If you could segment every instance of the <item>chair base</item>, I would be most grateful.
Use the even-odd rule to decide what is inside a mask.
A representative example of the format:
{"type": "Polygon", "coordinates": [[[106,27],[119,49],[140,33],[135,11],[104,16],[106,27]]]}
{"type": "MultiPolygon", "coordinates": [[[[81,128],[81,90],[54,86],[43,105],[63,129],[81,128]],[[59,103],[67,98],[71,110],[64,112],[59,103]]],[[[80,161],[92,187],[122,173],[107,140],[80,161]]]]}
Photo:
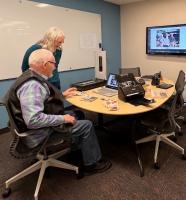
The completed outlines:
{"type": "Polygon", "coordinates": [[[61,161],[59,161],[53,158],[59,157],[65,154],[69,149],[66,149],[50,155],[49,155],[47,159],[44,159],[44,155],[40,154],[36,155],[39,160],[35,163],[18,174],[11,178],[5,182],[6,188],[5,192],[3,195],[4,198],[8,197],[10,195],[11,191],[9,186],[14,182],[34,172],[39,169],[40,169],[39,177],[37,183],[36,189],[34,195],[34,199],[37,200],[38,200],[38,195],[39,191],[43,178],[46,168],[50,166],[52,167],[56,167],[58,168],[71,170],[76,172],[77,175],[79,172],[79,171],[78,167],[61,161]]]}
{"type": "MultiPolygon", "coordinates": [[[[177,134],[180,136],[183,136],[182,128],[176,121],[176,126],[178,130],[177,134]]],[[[183,120],[182,124],[185,123],[183,120]]]]}
{"type": "MultiPolygon", "coordinates": [[[[183,134],[181,126],[176,122],[176,126],[178,130],[178,132],[177,132],[179,136],[183,136],[183,134]]],[[[178,120],[181,120],[181,124],[185,124],[185,122],[186,122],[184,117],[183,116],[179,116],[175,118],[178,120]]]]}
{"type": "MultiPolygon", "coordinates": [[[[176,149],[181,151],[181,154],[184,155],[184,148],[183,148],[168,138],[168,137],[173,136],[175,136],[175,132],[169,133],[170,134],[163,133],[165,134],[160,134],[153,130],[151,130],[155,133],[151,135],[143,138],[136,141],[135,140],[136,144],[139,144],[147,142],[153,141],[155,140],[156,142],[155,147],[154,160],[154,164],[155,166],[157,162],[158,164],[158,158],[157,160],[158,155],[159,145],[160,141],[162,141],[176,149]]],[[[156,168],[159,168],[159,164],[158,167],[156,168]]]]}

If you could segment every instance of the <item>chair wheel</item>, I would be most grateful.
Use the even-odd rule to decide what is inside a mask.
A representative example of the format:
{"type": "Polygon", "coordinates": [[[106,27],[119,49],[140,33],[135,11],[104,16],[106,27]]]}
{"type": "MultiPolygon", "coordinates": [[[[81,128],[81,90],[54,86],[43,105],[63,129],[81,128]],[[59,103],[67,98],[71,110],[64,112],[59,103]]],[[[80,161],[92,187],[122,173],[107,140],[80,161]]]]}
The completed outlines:
{"type": "Polygon", "coordinates": [[[184,153],[182,156],[182,160],[186,160],[186,157],[184,153]]]}
{"type": "Polygon", "coordinates": [[[183,132],[179,131],[178,134],[179,136],[183,136],[183,132]]]}
{"type": "Polygon", "coordinates": [[[4,198],[10,197],[9,196],[11,193],[11,189],[10,188],[6,188],[2,195],[3,199],[4,198]]]}
{"type": "Polygon", "coordinates": [[[176,136],[172,136],[170,139],[174,142],[176,143],[177,141],[177,137],[176,136]]]}
{"type": "Polygon", "coordinates": [[[79,171],[77,175],[76,173],[76,179],[82,179],[84,176],[83,170],[79,167],[79,171]]]}
{"type": "Polygon", "coordinates": [[[83,173],[79,173],[77,174],[76,175],[76,179],[78,179],[78,180],[83,178],[84,176],[84,174],[83,173]]]}
{"type": "Polygon", "coordinates": [[[51,176],[51,167],[47,167],[45,170],[45,174],[44,175],[46,179],[49,179],[51,176]]]}
{"type": "Polygon", "coordinates": [[[154,169],[160,169],[159,163],[157,162],[155,163],[154,164],[154,169]]]}

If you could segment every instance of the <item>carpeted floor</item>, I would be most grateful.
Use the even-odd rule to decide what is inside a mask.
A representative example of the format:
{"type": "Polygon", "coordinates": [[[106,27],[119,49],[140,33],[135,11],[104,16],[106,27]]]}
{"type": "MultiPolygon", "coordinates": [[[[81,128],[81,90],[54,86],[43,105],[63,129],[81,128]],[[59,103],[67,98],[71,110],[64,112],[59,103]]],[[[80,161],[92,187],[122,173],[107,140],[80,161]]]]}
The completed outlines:
{"type": "MultiPolygon", "coordinates": [[[[185,187],[186,183],[186,161],[183,161],[179,152],[163,143],[160,146],[159,156],[160,170],[153,169],[154,142],[143,144],[139,146],[142,154],[142,159],[145,170],[145,176],[141,178],[139,175],[139,169],[135,153],[129,141],[129,128],[131,124],[127,119],[116,120],[114,125],[108,125],[111,131],[108,133],[98,130],[96,132],[98,136],[103,153],[105,157],[111,160],[113,167],[104,173],[96,174],[91,176],[87,176],[77,181],[75,174],[71,172],[53,168],[51,170],[51,178],[44,178],[39,195],[39,200],[182,200],[186,199],[186,191],[185,187]]],[[[1,187],[0,190],[1,193],[4,187],[3,183],[7,179],[29,166],[29,160],[17,160],[9,155],[9,145],[11,138],[10,133],[5,133],[0,135],[0,183],[1,187]]],[[[33,199],[38,173],[36,172],[11,185],[12,193],[8,200],[29,200],[33,199]]],[[[177,143],[186,149],[186,125],[183,125],[182,128],[184,135],[179,137],[177,143]]],[[[95,121],[96,115],[88,112],[86,117],[95,121]]],[[[106,116],[104,120],[110,120],[110,117],[106,116]]]]}

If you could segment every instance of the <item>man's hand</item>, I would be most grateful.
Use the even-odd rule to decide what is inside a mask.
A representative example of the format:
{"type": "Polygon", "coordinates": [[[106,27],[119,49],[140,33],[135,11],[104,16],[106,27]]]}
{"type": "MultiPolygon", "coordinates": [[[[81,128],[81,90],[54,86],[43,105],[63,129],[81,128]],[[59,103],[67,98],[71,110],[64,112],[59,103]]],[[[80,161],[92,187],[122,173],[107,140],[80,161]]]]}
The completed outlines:
{"type": "Polygon", "coordinates": [[[76,121],[75,117],[68,114],[67,114],[65,115],[64,116],[64,123],[68,123],[75,124],[76,122],[76,121]]]}
{"type": "Polygon", "coordinates": [[[77,91],[77,88],[73,87],[72,87],[68,89],[63,92],[63,96],[66,97],[70,97],[75,95],[77,91]]]}

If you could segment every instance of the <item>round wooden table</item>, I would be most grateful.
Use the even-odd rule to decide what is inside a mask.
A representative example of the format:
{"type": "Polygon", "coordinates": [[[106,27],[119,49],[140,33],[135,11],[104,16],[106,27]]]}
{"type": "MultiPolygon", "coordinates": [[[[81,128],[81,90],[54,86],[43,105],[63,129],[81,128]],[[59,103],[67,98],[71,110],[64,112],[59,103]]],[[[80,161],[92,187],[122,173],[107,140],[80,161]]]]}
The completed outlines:
{"type": "MultiPolygon", "coordinates": [[[[146,82],[145,80],[145,85],[143,86],[145,90],[145,98],[149,99],[153,99],[156,101],[155,102],[148,105],[149,106],[140,105],[136,106],[130,103],[126,102],[123,101],[118,98],[118,94],[112,97],[106,97],[102,95],[100,95],[94,92],[99,88],[92,89],[81,93],[80,94],[82,95],[78,95],[68,98],[66,98],[67,101],[73,105],[82,109],[93,112],[98,113],[98,125],[99,127],[103,127],[103,114],[110,115],[114,115],[123,116],[125,115],[132,116],[133,120],[133,124],[131,133],[132,142],[133,140],[136,150],[138,162],[140,169],[140,177],[144,176],[144,171],[138,147],[135,142],[136,123],[137,123],[140,114],[153,110],[159,107],[167,101],[173,94],[175,90],[174,86],[168,89],[161,89],[151,85],[151,80],[147,80],[146,82]],[[110,109],[106,106],[108,101],[112,101],[112,100],[116,102],[117,106],[118,104],[117,110],[112,110],[110,109]],[[96,97],[96,100],[92,101],[86,101],[85,102],[84,97],[96,97]]],[[[165,79],[164,80],[160,82],[163,82],[173,84],[173,82],[169,80],[165,79]]]]}
{"type": "MultiPolygon", "coordinates": [[[[175,86],[168,89],[161,89],[151,85],[151,81],[146,81],[145,85],[143,86],[145,90],[145,98],[149,99],[153,99],[156,101],[148,106],[141,105],[137,106],[130,104],[132,103],[125,102],[119,99],[117,95],[116,95],[112,97],[106,97],[102,95],[100,95],[94,92],[99,88],[92,89],[81,93],[83,94],[79,96],[74,96],[66,99],[68,102],[77,107],[90,111],[103,114],[112,115],[131,115],[138,114],[150,111],[159,107],[164,103],[171,97],[175,90],[175,86]],[[118,109],[116,110],[111,110],[105,106],[107,100],[114,100],[116,101],[118,105],[118,109]],[[92,102],[86,101],[85,102],[82,98],[86,96],[92,96],[98,98],[92,102]]],[[[173,84],[173,82],[169,80],[163,80],[163,82],[169,83],[173,84]]]]}

